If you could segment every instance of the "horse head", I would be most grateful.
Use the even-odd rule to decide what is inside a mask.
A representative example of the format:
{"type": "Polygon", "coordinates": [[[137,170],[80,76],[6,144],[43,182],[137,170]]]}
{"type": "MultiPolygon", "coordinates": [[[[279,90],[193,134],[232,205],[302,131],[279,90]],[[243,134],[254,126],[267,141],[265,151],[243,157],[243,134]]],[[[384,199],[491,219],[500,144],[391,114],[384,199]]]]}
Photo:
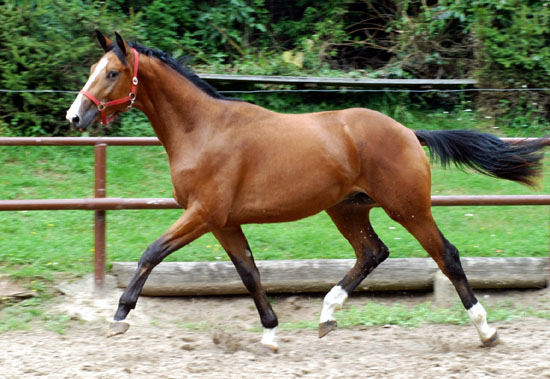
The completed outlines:
{"type": "Polygon", "coordinates": [[[96,31],[98,40],[105,53],[101,59],[91,67],[90,75],[86,83],[67,112],[66,119],[74,126],[80,129],[87,129],[94,121],[101,119],[102,124],[107,124],[120,113],[130,109],[133,105],[136,96],[138,81],[137,77],[139,60],[137,51],[131,47],[116,33],[116,44],[100,32],[96,31]]]}

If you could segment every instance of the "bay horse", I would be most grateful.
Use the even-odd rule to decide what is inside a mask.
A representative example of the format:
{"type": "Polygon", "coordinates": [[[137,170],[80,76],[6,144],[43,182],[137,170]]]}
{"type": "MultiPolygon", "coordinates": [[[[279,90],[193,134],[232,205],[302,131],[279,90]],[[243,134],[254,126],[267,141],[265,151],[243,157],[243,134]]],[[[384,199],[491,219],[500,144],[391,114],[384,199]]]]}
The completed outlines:
{"type": "Polygon", "coordinates": [[[484,345],[493,346],[499,341],[496,329],[488,325],[486,312],[473,293],[461,265],[458,250],[441,233],[432,217],[430,192],[431,182],[430,164],[422,145],[427,145],[432,154],[445,164],[453,162],[492,176],[532,185],[541,170],[543,140],[515,144],[507,143],[492,135],[473,131],[433,131],[411,130],[391,118],[372,110],[360,108],[305,114],[280,114],[247,102],[226,98],[167,53],[126,42],[117,34],[114,42],[98,31],[97,38],[104,51],[103,57],[92,67],[90,76],[67,113],[68,122],[84,130],[97,120],[105,124],[122,112],[134,107],[145,113],[168,155],[174,198],[185,210],[182,216],[159,238],[149,246],[140,258],[136,272],[120,298],[118,307],[109,328],[109,335],[123,334],[129,328],[127,316],[135,305],[149,274],[165,257],[206,233],[212,233],[229,256],[255,303],[264,331],[261,343],[277,351],[276,330],[278,321],[260,281],[260,276],[241,225],[251,223],[269,223],[294,221],[325,211],[354,249],[357,258],[354,266],[324,297],[319,324],[319,337],[323,337],[337,326],[334,314],[363,279],[388,257],[389,250],[376,234],[369,220],[369,213],[375,203],[416,238],[453,284],[484,345]]]}

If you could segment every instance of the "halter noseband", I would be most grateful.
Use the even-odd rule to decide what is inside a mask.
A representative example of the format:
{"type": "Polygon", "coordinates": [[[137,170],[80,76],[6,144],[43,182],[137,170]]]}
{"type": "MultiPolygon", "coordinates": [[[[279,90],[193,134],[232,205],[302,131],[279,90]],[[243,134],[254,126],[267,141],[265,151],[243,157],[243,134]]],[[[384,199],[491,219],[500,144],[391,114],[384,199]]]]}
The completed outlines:
{"type": "Polygon", "coordinates": [[[101,116],[102,120],[102,124],[105,125],[110,122],[119,114],[126,111],[130,110],[135,102],[138,82],[138,77],[137,79],[139,62],[138,53],[136,49],[132,48],[134,55],[134,75],[132,79],[132,84],[131,91],[128,96],[107,102],[99,101],[95,96],[88,92],[84,90],[80,90],[80,93],[84,95],[89,98],[92,102],[96,104],[101,116]],[[110,107],[126,103],[126,102],[130,102],[127,108],[114,112],[111,117],[107,118],[106,111],[107,108],[110,107]]]}

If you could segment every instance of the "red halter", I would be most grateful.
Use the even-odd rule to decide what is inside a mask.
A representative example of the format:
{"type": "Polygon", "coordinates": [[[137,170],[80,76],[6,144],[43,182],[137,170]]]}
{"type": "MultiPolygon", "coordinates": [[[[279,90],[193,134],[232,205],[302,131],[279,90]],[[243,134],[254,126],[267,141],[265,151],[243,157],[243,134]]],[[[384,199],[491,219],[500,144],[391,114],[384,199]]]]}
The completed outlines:
{"type": "Polygon", "coordinates": [[[96,104],[101,116],[102,120],[102,124],[105,125],[110,122],[119,114],[126,111],[130,110],[135,102],[138,82],[138,68],[139,64],[138,53],[133,47],[134,57],[134,75],[132,79],[132,84],[131,91],[128,96],[107,102],[100,101],[94,96],[90,93],[84,90],[80,90],[80,93],[87,97],[96,104]],[[112,116],[107,119],[106,110],[109,107],[114,106],[126,103],[126,102],[130,102],[127,108],[119,111],[114,112],[112,116]]]}

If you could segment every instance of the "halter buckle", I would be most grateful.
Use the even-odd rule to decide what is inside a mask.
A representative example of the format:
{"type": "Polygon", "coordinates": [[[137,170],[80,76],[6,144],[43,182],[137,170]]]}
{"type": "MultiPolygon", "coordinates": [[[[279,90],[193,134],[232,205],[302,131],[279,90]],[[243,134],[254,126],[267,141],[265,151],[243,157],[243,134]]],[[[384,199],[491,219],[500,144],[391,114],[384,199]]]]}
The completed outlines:
{"type": "Polygon", "coordinates": [[[132,84],[136,86],[138,85],[138,79],[135,75],[132,79],[132,84]]]}

